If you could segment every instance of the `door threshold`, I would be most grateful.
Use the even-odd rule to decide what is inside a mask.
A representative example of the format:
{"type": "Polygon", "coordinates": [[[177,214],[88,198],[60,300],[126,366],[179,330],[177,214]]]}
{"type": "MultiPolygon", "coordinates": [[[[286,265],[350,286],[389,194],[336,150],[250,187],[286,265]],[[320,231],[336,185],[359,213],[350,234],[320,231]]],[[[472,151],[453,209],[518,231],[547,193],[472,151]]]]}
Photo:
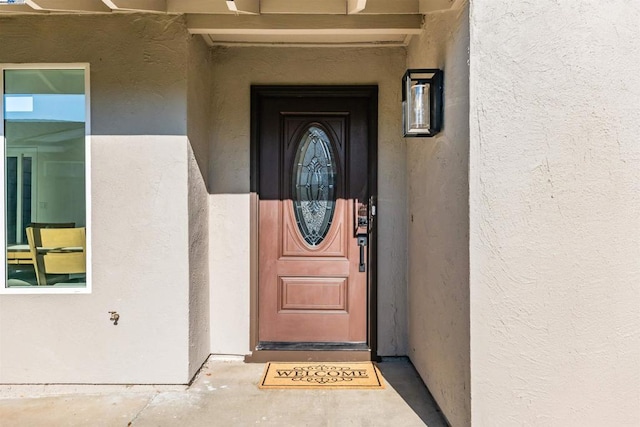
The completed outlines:
{"type": "Polygon", "coordinates": [[[377,359],[370,350],[352,350],[348,351],[340,350],[260,350],[256,349],[252,353],[245,356],[245,363],[287,362],[336,362],[377,361],[377,359]]]}
{"type": "Polygon", "coordinates": [[[259,342],[255,350],[275,350],[298,351],[369,351],[369,348],[366,343],[333,342],[259,342]]]}

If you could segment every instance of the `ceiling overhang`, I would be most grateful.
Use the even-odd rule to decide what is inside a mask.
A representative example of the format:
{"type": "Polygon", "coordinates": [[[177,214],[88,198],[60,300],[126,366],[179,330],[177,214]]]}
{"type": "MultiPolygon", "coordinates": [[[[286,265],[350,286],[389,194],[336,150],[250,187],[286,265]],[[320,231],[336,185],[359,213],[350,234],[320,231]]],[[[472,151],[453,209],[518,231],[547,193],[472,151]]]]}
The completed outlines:
{"type": "Polygon", "coordinates": [[[453,8],[466,0],[0,0],[0,15],[39,14],[84,14],[147,13],[184,15],[189,33],[202,35],[209,45],[318,45],[337,46],[352,45],[361,46],[406,45],[411,36],[422,32],[422,14],[453,8]]]}
{"type": "Polygon", "coordinates": [[[202,34],[209,44],[235,44],[239,43],[260,44],[342,44],[404,44],[409,36],[420,33],[422,24],[422,16],[417,14],[413,15],[289,15],[232,16],[226,15],[209,15],[187,14],[186,18],[189,31],[194,34],[202,34]]]}

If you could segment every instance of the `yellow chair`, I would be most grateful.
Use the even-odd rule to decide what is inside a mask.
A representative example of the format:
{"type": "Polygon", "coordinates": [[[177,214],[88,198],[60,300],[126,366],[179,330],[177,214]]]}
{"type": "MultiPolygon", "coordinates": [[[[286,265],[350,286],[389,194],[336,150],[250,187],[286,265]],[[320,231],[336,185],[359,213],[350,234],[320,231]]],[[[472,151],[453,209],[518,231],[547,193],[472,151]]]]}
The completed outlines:
{"type": "Polygon", "coordinates": [[[43,286],[52,284],[67,279],[69,274],[75,274],[86,273],[86,241],[85,228],[50,228],[26,227],[26,233],[29,247],[33,260],[38,285],[43,286]]]}

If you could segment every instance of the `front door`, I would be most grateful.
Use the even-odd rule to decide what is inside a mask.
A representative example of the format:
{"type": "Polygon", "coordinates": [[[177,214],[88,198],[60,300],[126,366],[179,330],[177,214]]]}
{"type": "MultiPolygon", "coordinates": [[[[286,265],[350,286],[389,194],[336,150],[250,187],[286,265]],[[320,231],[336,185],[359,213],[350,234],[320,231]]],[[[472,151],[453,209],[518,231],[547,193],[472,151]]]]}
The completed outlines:
{"type": "Polygon", "coordinates": [[[376,138],[375,127],[377,88],[373,87],[253,87],[255,141],[257,154],[258,230],[258,348],[285,349],[294,347],[299,349],[354,348],[366,348],[370,345],[372,292],[371,287],[372,258],[373,206],[376,138]]]}

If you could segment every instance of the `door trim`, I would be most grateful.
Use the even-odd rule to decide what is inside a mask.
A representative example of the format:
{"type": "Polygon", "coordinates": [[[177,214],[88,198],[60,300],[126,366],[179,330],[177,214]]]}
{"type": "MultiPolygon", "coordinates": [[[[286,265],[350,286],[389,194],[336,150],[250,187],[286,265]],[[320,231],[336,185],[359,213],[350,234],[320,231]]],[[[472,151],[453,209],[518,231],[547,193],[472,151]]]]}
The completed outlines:
{"type": "Polygon", "coordinates": [[[368,250],[368,264],[373,267],[368,269],[367,328],[367,339],[368,349],[331,349],[325,350],[313,349],[303,346],[299,349],[284,348],[279,350],[271,349],[260,349],[258,333],[259,328],[258,305],[259,234],[258,229],[259,183],[259,119],[258,115],[260,100],[267,97],[299,96],[348,97],[363,97],[369,99],[368,120],[369,137],[368,182],[374,205],[377,205],[378,188],[377,183],[378,161],[378,85],[322,86],[274,86],[252,85],[251,90],[250,166],[250,343],[251,353],[245,356],[245,362],[252,362],[305,360],[314,361],[335,361],[378,360],[377,351],[377,225],[375,220],[372,228],[368,250]]]}

